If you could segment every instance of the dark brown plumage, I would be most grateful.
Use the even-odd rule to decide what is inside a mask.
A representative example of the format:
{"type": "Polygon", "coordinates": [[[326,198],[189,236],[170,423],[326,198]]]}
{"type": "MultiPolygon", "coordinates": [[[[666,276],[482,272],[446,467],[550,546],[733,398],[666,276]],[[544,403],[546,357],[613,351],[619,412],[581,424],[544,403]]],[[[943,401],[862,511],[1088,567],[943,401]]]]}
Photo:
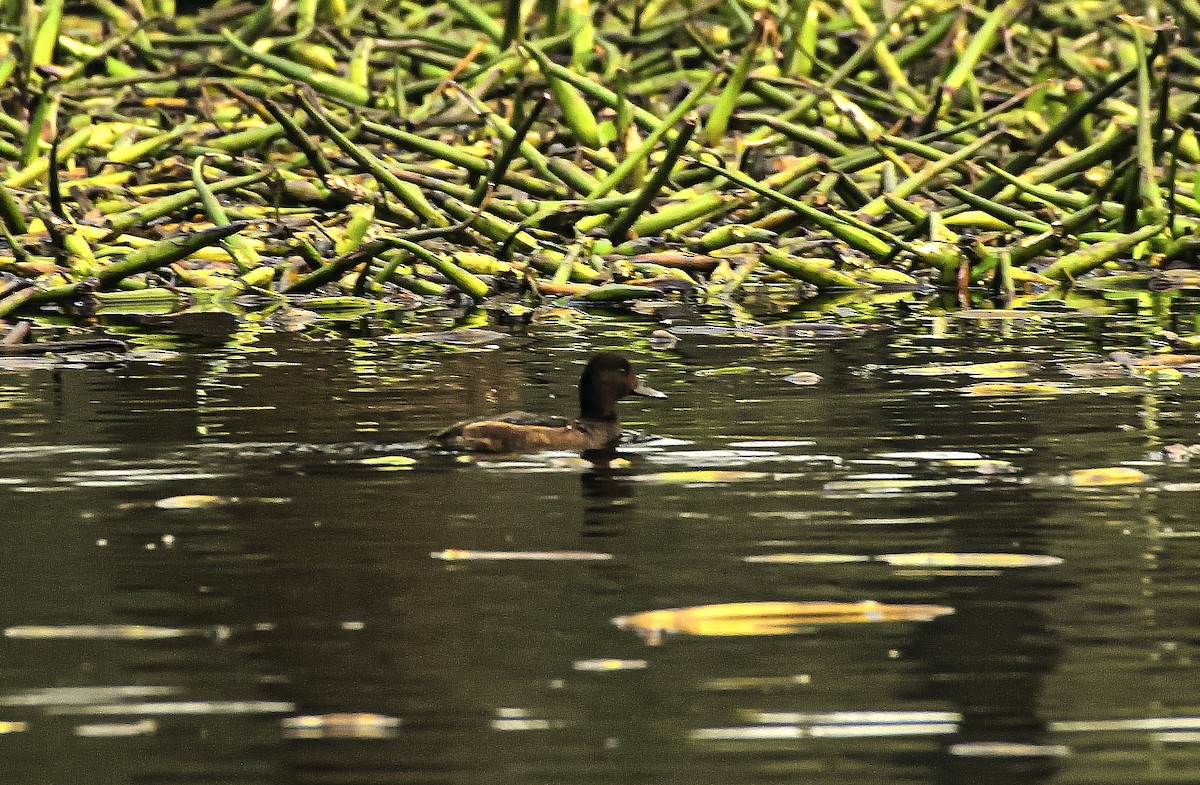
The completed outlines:
{"type": "Polygon", "coordinates": [[[616,352],[600,352],[591,357],[581,376],[579,386],[580,413],[577,419],[539,415],[521,411],[460,422],[432,436],[434,442],[446,448],[501,453],[535,452],[543,450],[584,450],[607,449],[617,446],[621,436],[621,427],[615,405],[620,398],[633,394],[651,397],[666,397],[662,393],[641,384],[629,361],[616,352]]]}

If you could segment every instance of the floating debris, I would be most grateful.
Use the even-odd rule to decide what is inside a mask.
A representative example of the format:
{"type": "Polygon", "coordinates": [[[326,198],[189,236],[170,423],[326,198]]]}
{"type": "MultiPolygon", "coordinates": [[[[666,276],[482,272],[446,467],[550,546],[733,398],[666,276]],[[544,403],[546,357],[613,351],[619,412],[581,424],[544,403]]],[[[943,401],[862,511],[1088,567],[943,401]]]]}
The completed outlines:
{"type": "Polygon", "coordinates": [[[1145,483],[1150,479],[1144,472],[1136,468],[1119,466],[1076,470],[1067,475],[1062,479],[1069,485],[1084,487],[1097,487],[1119,485],[1129,485],[1145,483]]]}
{"type": "Polygon", "coordinates": [[[1126,375],[1126,371],[1120,364],[1113,362],[1092,362],[1088,363],[1069,363],[1061,366],[1061,371],[1066,375],[1082,379],[1102,379],[1121,378],[1126,375]]]}
{"type": "Polygon", "coordinates": [[[561,722],[535,716],[523,709],[506,707],[497,709],[496,716],[491,723],[492,729],[500,731],[533,731],[548,730],[563,726],[561,722]]]}
{"type": "Polygon", "coordinates": [[[704,728],[694,730],[688,735],[692,739],[698,741],[756,741],[798,739],[803,738],[807,735],[805,729],[784,725],[756,725],[752,726],[704,728]]]}
{"type": "Polygon", "coordinates": [[[182,510],[201,509],[234,504],[240,501],[235,497],[226,497],[214,495],[184,495],[169,497],[157,500],[153,505],[159,509],[182,510]]]}
{"type": "Polygon", "coordinates": [[[808,447],[812,446],[816,443],[811,440],[794,440],[782,439],[780,440],[755,440],[731,442],[727,445],[731,448],[750,450],[772,450],[796,447],[808,447]]]}
{"type": "Polygon", "coordinates": [[[1108,720],[1087,720],[1055,721],[1048,723],[1048,730],[1055,732],[1092,732],[1147,731],[1200,731],[1200,716],[1166,716],[1164,717],[1135,718],[1108,720]]]}
{"type": "Polygon", "coordinates": [[[978,378],[989,378],[993,379],[1014,378],[1028,375],[1035,367],[1032,363],[1020,361],[1001,361],[986,363],[939,364],[913,367],[891,369],[897,374],[917,376],[937,376],[966,375],[978,378]]]}
{"type": "Polygon", "coordinates": [[[377,469],[383,471],[395,471],[410,470],[417,464],[417,460],[410,457],[397,455],[395,456],[378,456],[362,459],[358,461],[359,464],[377,469]]]}
{"type": "Polygon", "coordinates": [[[592,561],[611,560],[613,555],[605,553],[582,551],[493,551],[449,549],[430,553],[432,558],[447,561],[522,561],[526,560],[541,561],[592,561]]]}
{"type": "Polygon", "coordinates": [[[783,380],[789,383],[800,386],[810,386],[818,384],[823,380],[821,376],[815,373],[809,372],[800,372],[787,376],[783,380]]]}
{"type": "Polygon", "coordinates": [[[763,602],[729,603],[650,611],[616,618],[612,620],[617,627],[637,631],[651,646],[659,643],[665,634],[682,634],[698,636],[750,636],[795,634],[810,625],[926,621],[955,612],[951,607],[931,605],[889,605],[869,600],[855,603],[837,602],[763,602]]]}
{"type": "Polygon", "coordinates": [[[1068,756],[1071,752],[1070,748],[1064,745],[1048,744],[1032,744],[1005,742],[970,742],[950,745],[948,749],[949,754],[962,757],[1007,758],[1037,758],[1044,757],[1059,758],[1068,756]]]}
{"type": "Polygon", "coordinates": [[[314,311],[306,309],[286,306],[273,313],[266,323],[284,332],[299,332],[320,321],[325,317],[314,311]]]}
{"type": "Polygon", "coordinates": [[[693,471],[683,471],[661,472],[637,475],[630,478],[636,481],[650,483],[687,485],[698,484],[718,484],[742,482],[769,479],[775,476],[769,473],[753,471],[711,470],[697,470],[693,471]]]}
{"type": "Polygon", "coordinates": [[[1200,455],[1200,445],[1195,444],[1189,445],[1177,443],[1163,446],[1161,453],[1153,457],[1172,463],[1183,463],[1191,460],[1200,455]]]}
{"type": "Polygon", "coordinates": [[[648,667],[648,662],[643,659],[622,659],[608,658],[601,659],[578,660],[573,663],[573,669],[577,671],[592,672],[603,672],[633,670],[641,670],[648,667]]]}
{"type": "Polygon", "coordinates": [[[673,349],[678,345],[680,340],[678,336],[666,330],[656,330],[651,335],[649,339],[650,346],[657,350],[663,351],[673,349]]]}
{"type": "Polygon", "coordinates": [[[896,553],[877,556],[878,560],[897,567],[993,568],[1015,568],[1056,566],[1063,563],[1063,559],[1053,556],[1004,553],[896,553]]]}
{"type": "Polygon", "coordinates": [[[19,625],[5,628],[4,635],[8,638],[30,640],[155,640],[212,634],[209,630],[161,627],[138,625],[67,625],[63,626],[19,625]]]}
{"type": "Polygon", "coordinates": [[[749,563],[784,564],[836,564],[860,562],[867,562],[871,560],[871,556],[847,554],[784,553],[777,553],[743,557],[743,561],[749,563]]]}
{"type": "Polygon", "coordinates": [[[279,701],[180,701],[170,702],[103,704],[79,706],[64,706],[52,707],[48,713],[56,715],[142,715],[167,716],[270,714],[290,713],[296,709],[293,703],[279,701]]]}
{"type": "Polygon", "coordinates": [[[812,682],[812,677],[808,673],[782,676],[744,677],[732,677],[712,679],[703,682],[700,686],[704,689],[716,691],[730,691],[753,690],[772,691],[778,689],[788,689],[799,686],[809,686],[812,682]]]}
{"type": "Polygon", "coordinates": [[[60,687],[44,688],[0,697],[0,706],[59,706],[84,705],[125,700],[163,697],[177,693],[179,688],[160,686],[129,686],[90,687],[60,687]]]}
{"type": "Polygon", "coordinates": [[[961,388],[961,392],[973,396],[988,397],[1011,396],[1054,396],[1068,393],[1072,391],[1067,385],[1048,383],[1009,383],[993,382],[991,383],[983,383],[961,388]]]}
{"type": "Polygon", "coordinates": [[[176,469],[163,469],[147,467],[130,467],[123,469],[98,469],[63,473],[61,480],[79,487],[127,487],[159,482],[178,481],[205,481],[225,478],[224,474],[197,471],[191,472],[180,471],[176,469]]]}
{"type": "Polygon", "coordinates": [[[895,452],[880,453],[877,457],[887,459],[913,461],[934,461],[938,462],[949,461],[969,461],[982,460],[984,456],[978,453],[965,451],[899,451],[895,452]]]}
{"type": "Polygon", "coordinates": [[[1155,734],[1154,739],[1163,743],[1192,744],[1200,743],[1200,732],[1180,731],[1182,732],[1163,732],[1155,734]]]}
{"type": "Polygon", "coordinates": [[[947,468],[967,470],[982,475],[1002,475],[1013,474],[1018,471],[1016,466],[1009,461],[988,459],[970,459],[966,460],[950,459],[951,460],[940,461],[939,465],[947,468]]]}
{"type": "Polygon", "coordinates": [[[698,377],[707,377],[733,375],[745,375],[759,372],[759,369],[753,366],[722,366],[712,368],[704,369],[694,372],[694,375],[698,377]]]}
{"type": "Polygon", "coordinates": [[[283,718],[281,722],[286,738],[297,739],[324,739],[328,738],[349,739],[387,739],[396,737],[402,721],[395,717],[373,713],[357,712],[359,713],[336,713],[320,715],[305,715],[283,718]]]}
{"type": "Polygon", "coordinates": [[[824,491],[836,493],[857,492],[882,493],[908,493],[927,489],[932,492],[953,493],[953,490],[943,490],[948,486],[964,486],[984,484],[988,481],[982,478],[946,477],[919,479],[906,476],[869,475],[827,482],[824,486],[824,491]]]}
{"type": "Polygon", "coordinates": [[[1159,354],[1137,357],[1128,352],[1118,351],[1111,354],[1110,359],[1130,370],[1142,372],[1167,368],[1193,367],[1200,368],[1200,355],[1192,354],[1159,354]]]}
{"type": "Polygon", "coordinates": [[[74,731],[76,736],[91,738],[123,738],[152,735],[158,731],[158,722],[151,719],[144,719],[133,723],[104,723],[77,725],[74,731]]]}
{"type": "Polygon", "coordinates": [[[20,446],[8,446],[0,447],[0,460],[6,461],[35,459],[68,455],[101,455],[110,454],[115,451],[113,447],[71,445],[24,445],[20,446]]]}
{"type": "Polygon", "coordinates": [[[695,741],[751,741],[761,740],[894,737],[944,735],[956,733],[962,718],[958,713],[933,711],[927,712],[880,711],[866,712],[849,711],[822,713],[767,712],[749,712],[754,725],[717,728],[706,728],[693,731],[689,736],[695,741]]]}
{"type": "Polygon", "coordinates": [[[957,723],[963,719],[959,712],[943,711],[849,711],[815,712],[758,711],[752,710],[745,712],[749,720],[762,724],[824,725],[893,725],[957,723]]]}

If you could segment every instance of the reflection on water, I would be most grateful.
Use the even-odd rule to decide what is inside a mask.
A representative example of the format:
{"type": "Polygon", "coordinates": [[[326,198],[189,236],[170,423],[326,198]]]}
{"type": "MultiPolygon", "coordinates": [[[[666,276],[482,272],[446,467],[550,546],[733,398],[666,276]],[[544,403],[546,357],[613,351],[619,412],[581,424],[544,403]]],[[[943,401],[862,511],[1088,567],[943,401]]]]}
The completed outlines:
{"type": "Polygon", "coordinates": [[[1114,348],[1138,348],[1142,326],[1134,317],[1060,317],[1007,321],[873,313],[894,327],[829,336],[802,330],[676,329],[673,349],[649,349],[657,322],[592,319],[460,346],[330,335],[235,334],[226,345],[176,344],[110,368],[18,367],[0,369],[0,492],[8,512],[0,561],[0,742],[8,782],[664,782],[1003,783],[1185,780],[1198,764],[1200,686],[1193,628],[1199,559],[1196,378],[1141,378],[1099,364],[1114,348]],[[643,435],[612,455],[456,456],[422,448],[424,434],[471,414],[520,408],[572,414],[578,370],[592,349],[623,347],[668,401],[622,401],[622,419],[643,435]],[[815,385],[787,382],[799,373],[818,375],[815,385]]]}

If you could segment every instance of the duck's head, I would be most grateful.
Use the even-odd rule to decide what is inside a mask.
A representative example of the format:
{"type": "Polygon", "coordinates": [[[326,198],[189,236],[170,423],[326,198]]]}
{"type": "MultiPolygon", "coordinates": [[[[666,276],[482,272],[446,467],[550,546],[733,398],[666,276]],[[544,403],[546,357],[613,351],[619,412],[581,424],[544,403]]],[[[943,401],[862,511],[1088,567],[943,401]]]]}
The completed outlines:
{"type": "Polygon", "coordinates": [[[616,352],[600,352],[591,357],[581,376],[579,388],[580,400],[580,415],[582,419],[599,420],[613,420],[617,418],[615,405],[617,400],[628,395],[638,395],[665,399],[666,395],[642,383],[628,360],[616,352]]]}

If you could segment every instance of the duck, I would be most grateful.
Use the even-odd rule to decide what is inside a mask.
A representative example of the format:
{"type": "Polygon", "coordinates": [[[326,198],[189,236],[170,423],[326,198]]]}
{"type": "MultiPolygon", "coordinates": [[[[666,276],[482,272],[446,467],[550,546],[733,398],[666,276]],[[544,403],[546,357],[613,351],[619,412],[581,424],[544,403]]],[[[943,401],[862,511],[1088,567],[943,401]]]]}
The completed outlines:
{"type": "Polygon", "coordinates": [[[579,417],[575,419],[516,411],[489,417],[459,422],[431,436],[435,444],[448,449],[500,453],[523,453],[547,450],[610,450],[619,444],[622,431],[616,408],[618,399],[631,395],[665,399],[665,394],[646,385],[641,381],[629,360],[617,352],[603,351],[590,356],[579,380],[579,417]]]}

